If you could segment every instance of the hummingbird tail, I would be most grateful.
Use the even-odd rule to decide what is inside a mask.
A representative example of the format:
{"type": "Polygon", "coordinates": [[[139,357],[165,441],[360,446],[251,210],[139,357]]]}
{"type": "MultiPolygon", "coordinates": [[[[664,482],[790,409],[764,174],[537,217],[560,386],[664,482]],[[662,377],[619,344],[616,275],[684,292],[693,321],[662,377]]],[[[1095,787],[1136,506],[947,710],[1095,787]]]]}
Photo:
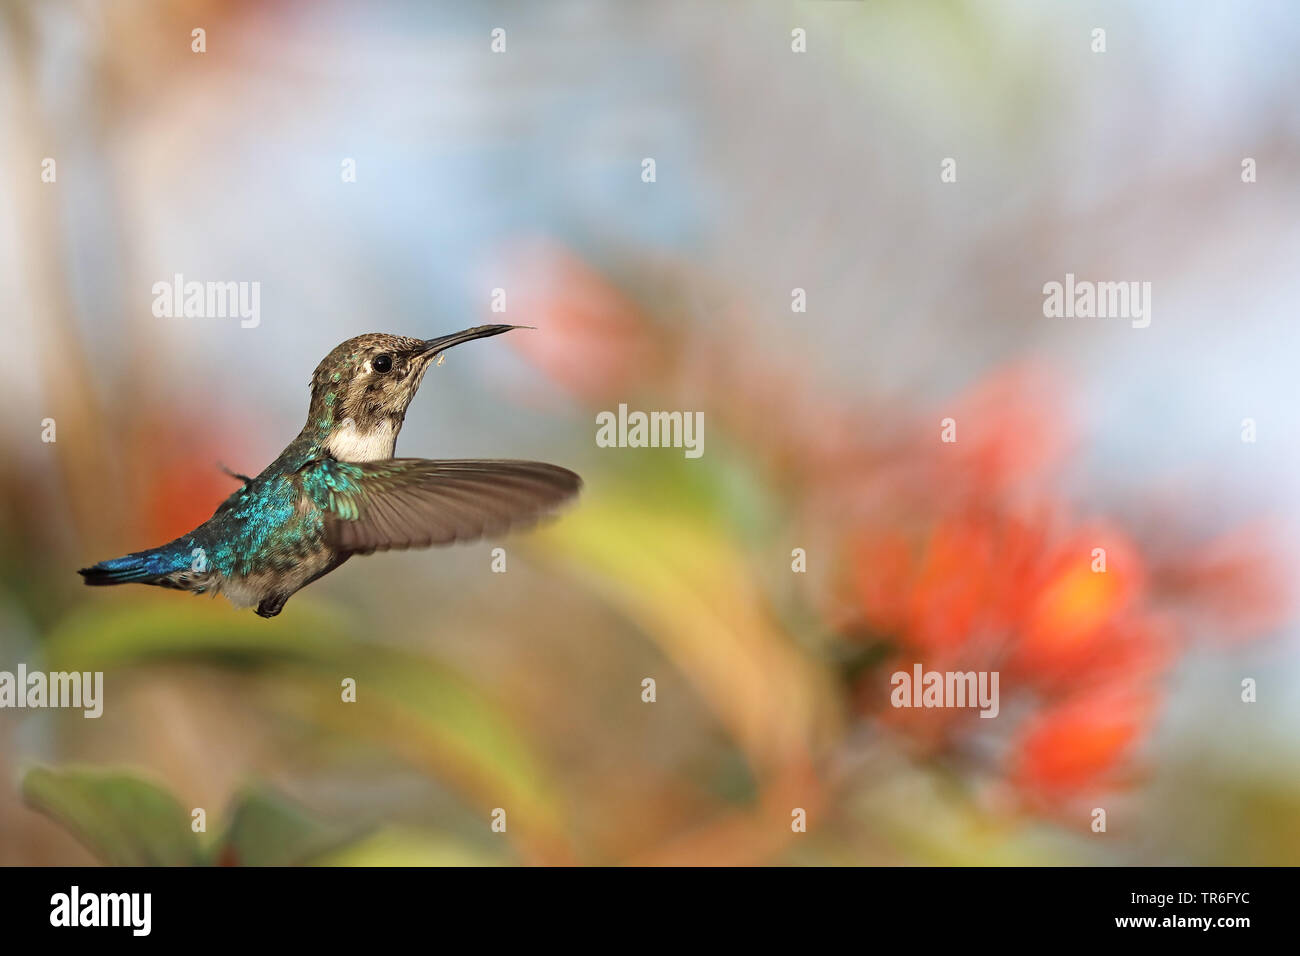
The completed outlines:
{"type": "Polygon", "coordinates": [[[183,553],[155,549],[100,562],[90,567],[78,570],[89,586],[103,586],[130,583],[154,583],[188,566],[188,560],[183,553]]]}

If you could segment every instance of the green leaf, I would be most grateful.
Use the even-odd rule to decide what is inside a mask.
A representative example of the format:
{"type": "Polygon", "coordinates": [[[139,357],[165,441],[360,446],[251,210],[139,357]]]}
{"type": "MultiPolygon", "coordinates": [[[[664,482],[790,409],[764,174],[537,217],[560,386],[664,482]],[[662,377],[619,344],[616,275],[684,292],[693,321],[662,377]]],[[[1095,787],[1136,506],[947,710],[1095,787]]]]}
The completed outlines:
{"type": "Polygon", "coordinates": [[[338,850],[361,837],[366,828],[343,826],[317,819],[300,806],[279,795],[261,789],[250,789],[239,796],[232,810],[230,820],[213,862],[225,865],[258,866],[279,866],[302,865],[321,855],[338,850]]]}
{"type": "Polygon", "coordinates": [[[127,773],[73,768],[59,769],[36,767],[25,773],[21,789],[26,803],[69,829],[81,843],[108,865],[167,866],[193,865],[201,862],[197,838],[191,829],[189,815],[170,793],[151,783],[127,773]]]}

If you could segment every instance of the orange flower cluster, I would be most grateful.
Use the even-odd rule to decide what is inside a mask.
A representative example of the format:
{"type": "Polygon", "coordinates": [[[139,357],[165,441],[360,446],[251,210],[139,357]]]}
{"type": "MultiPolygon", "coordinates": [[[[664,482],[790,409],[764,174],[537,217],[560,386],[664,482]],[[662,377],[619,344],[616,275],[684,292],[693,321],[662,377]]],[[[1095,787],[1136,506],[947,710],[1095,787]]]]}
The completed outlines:
{"type": "MultiPolygon", "coordinates": [[[[1146,607],[1143,569],[1137,549],[1119,530],[1099,525],[1080,525],[1054,531],[1053,522],[983,509],[941,516],[915,541],[890,528],[861,533],[854,546],[851,567],[859,611],[868,630],[889,640],[896,650],[883,674],[873,673],[858,699],[874,711],[889,700],[888,674],[920,662],[926,669],[943,672],[994,671],[1000,673],[1001,721],[1020,721],[1008,758],[1011,777],[1026,789],[1057,795],[1099,782],[1122,765],[1154,717],[1159,677],[1172,658],[1171,624],[1146,607]]],[[[940,709],[931,712],[884,709],[883,722],[939,748],[961,733],[986,730],[972,711],[940,709]]]]}
{"type": "MultiPolygon", "coordinates": [[[[989,723],[1006,724],[1002,771],[1030,803],[1052,805],[1088,790],[1118,784],[1158,717],[1163,679],[1193,632],[1210,614],[1232,633],[1265,631],[1281,622],[1286,601],[1269,568],[1263,537],[1189,547],[1180,554],[1153,563],[1130,534],[1112,522],[1079,519],[1065,501],[1052,493],[1054,471],[1067,459],[1070,442],[1059,423],[1067,419],[1051,377],[1030,368],[1013,368],[996,375],[953,404],[957,441],[946,445],[938,440],[912,448],[895,496],[885,491],[879,517],[863,525],[849,547],[849,586],[862,630],[892,648],[887,666],[864,676],[856,694],[862,708],[930,750],[940,750],[971,734],[990,734],[989,723]],[[1002,712],[996,721],[980,721],[972,710],[890,709],[888,675],[917,663],[938,672],[998,671],[1002,712]],[[1234,600],[1249,581],[1249,601],[1234,600]]],[[[1175,529],[1159,528],[1154,535],[1167,539],[1175,529]]]]}

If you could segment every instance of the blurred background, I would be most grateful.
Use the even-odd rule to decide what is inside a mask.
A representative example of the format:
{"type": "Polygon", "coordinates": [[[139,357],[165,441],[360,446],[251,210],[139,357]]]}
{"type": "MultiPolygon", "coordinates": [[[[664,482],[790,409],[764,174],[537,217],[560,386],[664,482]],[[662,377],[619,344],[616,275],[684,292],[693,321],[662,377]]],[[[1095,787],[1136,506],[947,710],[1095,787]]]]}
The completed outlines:
{"type": "Polygon", "coordinates": [[[411,3],[0,0],[0,376],[0,669],[104,671],[105,712],[0,710],[0,863],[681,864],[1300,864],[1300,662],[1293,619],[1300,418],[1294,376],[1300,251],[1300,20],[1292,4],[909,2],[411,3]],[[217,465],[255,475],[302,427],[312,368],[338,341],[368,331],[430,336],[493,320],[538,327],[453,351],[416,396],[398,447],[408,457],[532,457],[573,467],[587,482],[581,502],[542,530],[492,543],[359,559],[302,592],[272,621],[212,600],[149,588],[84,589],[77,567],[167,541],[202,522],[237,485],[217,465]],[[890,674],[920,661],[929,669],[1000,671],[1000,715],[890,708],[890,674]],[[595,413],[629,407],[704,412],[706,453],[596,447],[595,413]],[[1152,321],[1043,318],[1043,285],[1070,272],[1083,279],[1152,282],[1152,321]],[[186,280],[260,282],[261,321],[154,317],[153,283],[186,280]],[[339,702],[343,678],[357,680],[357,703],[339,702]],[[507,549],[507,573],[490,571],[494,546],[507,549]]]}

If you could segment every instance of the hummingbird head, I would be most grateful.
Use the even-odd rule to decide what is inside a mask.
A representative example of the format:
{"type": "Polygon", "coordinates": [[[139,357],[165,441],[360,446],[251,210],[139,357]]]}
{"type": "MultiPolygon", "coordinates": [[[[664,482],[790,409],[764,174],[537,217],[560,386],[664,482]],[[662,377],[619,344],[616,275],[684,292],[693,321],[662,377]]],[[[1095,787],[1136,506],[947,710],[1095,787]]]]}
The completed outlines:
{"type": "Polygon", "coordinates": [[[312,397],[308,428],[324,433],[324,446],[337,460],[359,462],[392,458],[396,440],[406,412],[430,364],[448,348],[470,340],[499,334],[520,326],[502,324],[481,326],[427,340],[381,333],[364,334],[350,339],[333,349],[317,367],[311,381],[312,397]]]}

